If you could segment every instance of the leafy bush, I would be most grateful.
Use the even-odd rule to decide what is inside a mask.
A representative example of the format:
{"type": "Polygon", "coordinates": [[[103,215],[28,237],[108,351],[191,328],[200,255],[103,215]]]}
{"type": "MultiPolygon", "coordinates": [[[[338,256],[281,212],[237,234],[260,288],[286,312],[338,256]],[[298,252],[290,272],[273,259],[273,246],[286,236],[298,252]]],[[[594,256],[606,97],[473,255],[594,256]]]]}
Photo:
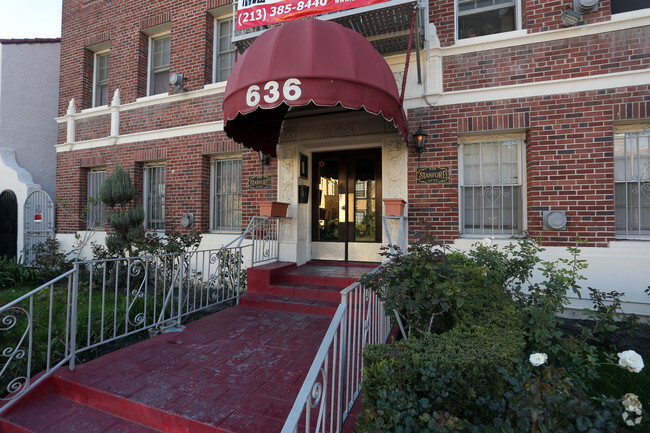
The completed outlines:
{"type": "Polygon", "coordinates": [[[36,271],[38,277],[41,281],[46,282],[51,280],[68,271],[71,267],[70,261],[67,258],[67,254],[61,250],[59,241],[55,239],[49,239],[45,241],[37,244],[32,247],[32,265],[36,271]]]}
{"type": "Polygon", "coordinates": [[[459,254],[447,254],[447,249],[426,240],[410,247],[406,254],[398,250],[395,254],[384,248],[382,254],[391,260],[374,274],[363,275],[361,283],[375,292],[383,303],[387,314],[395,320],[395,313],[405,328],[408,337],[428,334],[432,332],[443,332],[453,327],[453,312],[462,306],[464,301],[463,282],[460,271],[466,260],[459,254]]]}
{"type": "Polygon", "coordinates": [[[501,396],[506,392],[503,378],[495,373],[500,366],[512,364],[511,358],[522,356],[524,344],[520,318],[511,300],[504,293],[484,288],[466,289],[466,306],[458,312],[456,327],[442,334],[429,334],[400,343],[396,346],[386,345],[377,345],[369,347],[364,354],[365,363],[363,388],[364,392],[365,431],[375,431],[378,427],[391,425],[391,419],[405,416],[384,408],[381,415],[377,410],[383,405],[397,408],[401,399],[418,402],[426,407],[430,417],[414,420],[409,418],[408,423],[412,423],[425,430],[433,416],[431,411],[459,414],[474,406],[476,398],[486,394],[501,396]],[[445,376],[444,398],[439,400],[430,396],[443,392],[436,381],[430,382],[431,377],[445,376]],[[414,395],[402,395],[386,391],[385,384],[390,387],[395,385],[402,390],[409,390],[414,395]],[[421,399],[429,400],[425,405],[421,399]]]}
{"type": "Polygon", "coordinates": [[[34,280],[36,276],[36,272],[34,269],[27,266],[23,263],[22,259],[17,259],[15,258],[9,259],[3,256],[0,260],[0,289],[4,289],[17,286],[34,280]]]}
{"type": "Polygon", "coordinates": [[[625,389],[599,386],[600,376],[608,368],[627,368],[626,374],[638,377],[642,360],[617,361],[615,353],[608,355],[595,345],[598,335],[615,331],[620,292],[591,292],[594,305],[592,326],[583,326],[579,332],[567,335],[560,329],[558,315],[564,310],[569,290],[578,293],[581,272],[586,266],[578,248],[569,248],[569,257],[553,262],[542,261],[537,255],[543,250],[533,239],[526,239],[500,250],[487,239],[468,253],[466,262],[459,260],[464,287],[464,305],[454,313],[456,324],[450,331],[436,335],[426,335],[390,346],[380,345],[366,348],[364,372],[364,412],[359,422],[361,431],[406,432],[549,432],[553,433],[647,431],[647,411],[640,406],[650,404],[645,395],[631,387],[625,389]],[[543,278],[535,281],[531,278],[534,272],[543,278]],[[606,388],[614,391],[609,395],[600,392],[606,388]]]}

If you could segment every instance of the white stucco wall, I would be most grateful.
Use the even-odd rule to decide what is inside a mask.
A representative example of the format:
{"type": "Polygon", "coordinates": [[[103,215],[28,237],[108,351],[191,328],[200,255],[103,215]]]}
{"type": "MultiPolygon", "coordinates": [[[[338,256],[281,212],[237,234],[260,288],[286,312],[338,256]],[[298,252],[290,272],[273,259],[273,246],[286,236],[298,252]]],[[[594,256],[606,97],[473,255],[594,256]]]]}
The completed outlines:
{"type": "MultiPolygon", "coordinates": [[[[57,138],[57,126],[54,119],[57,115],[58,106],[60,43],[0,43],[0,148],[15,150],[17,164],[31,174],[33,181],[54,198],[55,190],[56,156],[55,149],[57,138]]],[[[4,175],[0,172],[0,189],[5,189],[2,184],[4,175]]]]}

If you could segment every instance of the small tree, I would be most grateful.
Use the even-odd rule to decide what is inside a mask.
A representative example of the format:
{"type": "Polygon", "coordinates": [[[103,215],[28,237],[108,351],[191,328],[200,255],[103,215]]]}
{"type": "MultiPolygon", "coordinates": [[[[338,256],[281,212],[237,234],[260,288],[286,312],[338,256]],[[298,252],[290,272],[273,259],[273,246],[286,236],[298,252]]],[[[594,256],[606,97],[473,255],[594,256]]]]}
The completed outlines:
{"type": "Polygon", "coordinates": [[[107,235],[106,244],[109,254],[116,256],[133,255],[135,249],[144,235],[142,224],[144,220],[144,211],[142,207],[131,205],[136,194],[130,176],[121,166],[117,165],[114,171],[106,178],[99,191],[99,199],[111,209],[106,212],[106,221],[115,231],[107,235]]]}

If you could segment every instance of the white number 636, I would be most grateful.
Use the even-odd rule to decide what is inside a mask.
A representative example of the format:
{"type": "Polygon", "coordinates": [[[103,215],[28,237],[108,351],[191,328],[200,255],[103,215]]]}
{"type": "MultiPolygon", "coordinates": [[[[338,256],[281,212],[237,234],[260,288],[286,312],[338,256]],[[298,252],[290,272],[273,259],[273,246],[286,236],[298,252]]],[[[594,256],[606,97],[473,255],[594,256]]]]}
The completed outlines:
{"type": "MultiPolygon", "coordinates": [[[[246,102],[248,106],[254,106],[258,104],[263,97],[264,101],[269,104],[278,101],[280,97],[279,87],[280,88],[278,81],[270,81],[264,84],[263,89],[264,93],[260,95],[260,86],[256,85],[251,85],[248,89],[246,95],[246,102]]],[[[285,81],[282,87],[282,94],[285,100],[291,101],[296,100],[301,96],[300,80],[295,78],[290,78],[285,81]]]]}

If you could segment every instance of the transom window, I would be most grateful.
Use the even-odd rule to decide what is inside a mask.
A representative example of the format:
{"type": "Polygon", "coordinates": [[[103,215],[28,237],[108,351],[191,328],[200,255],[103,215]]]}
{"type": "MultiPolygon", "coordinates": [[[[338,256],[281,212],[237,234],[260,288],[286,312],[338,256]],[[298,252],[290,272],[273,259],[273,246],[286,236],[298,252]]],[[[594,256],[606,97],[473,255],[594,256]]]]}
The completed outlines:
{"type": "Polygon", "coordinates": [[[211,201],[210,230],[217,230],[240,231],[242,227],[241,190],[241,179],[242,161],[240,156],[231,158],[213,159],[211,162],[211,201]]]}
{"type": "Polygon", "coordinates": [[[638,127],[617,128],[614,138],[614,168],[615,190],[615,216],[616,236],[622,238],[650,238],[650,125],[638,127]]]}
{"type": "Polygon", "coordinates": [[[101,106],[108,105],[109,101],[109,92],[108,88],[109,72],[109,52],[95,54],[94,77],[94,81],[95,81],[93,106],[101,106]]]}
{"type": "Polygon", "coordinates": [[[520,26],[518,18],[521,0],[457,0],[457,38],[462,39],[516,30],[520,26]]]}
{"type": "Polygon", "coordinates": [[[170,52],[171,40],[170,35],[166,35],[150,39],[150,66],[149,89],[149,95],[165,93],[169,91],[170,52]]]}
{"type": "Polygon", "coordinates": [[[166,191],[166,165],[149,165],[144,167],[144,192],[143,190],[145,218],[144,225],[147,230],[165,230],[165,213],[166,191]]]}
{"type": "Polygon", "coordinates": [[[461,234],[469,236],[509,236],[521,234],[524,229],[523,206],[523,138],[515,135],[459,138],[461,143],[460,156],[460,199],[462,204],[461,225],[461,234]]]}
{"type": "Polygon", "coordinates": [[[235,59],[235,46],[231,43],[232,31],[232,17],[228,18],[215,20],[215,32],[214,77],[214,82],[226,81],[229,77],[231,71],[234,65],[235,59]]]}
{"type": "Polygon", "coordinates": [[[104,215],[105,205],[98,198],[100,189],[106,177],[106,172],[105,168],[97,168],[88,171],[87,184],[87,230],[100,230],[104,229],[104,215]]]}

